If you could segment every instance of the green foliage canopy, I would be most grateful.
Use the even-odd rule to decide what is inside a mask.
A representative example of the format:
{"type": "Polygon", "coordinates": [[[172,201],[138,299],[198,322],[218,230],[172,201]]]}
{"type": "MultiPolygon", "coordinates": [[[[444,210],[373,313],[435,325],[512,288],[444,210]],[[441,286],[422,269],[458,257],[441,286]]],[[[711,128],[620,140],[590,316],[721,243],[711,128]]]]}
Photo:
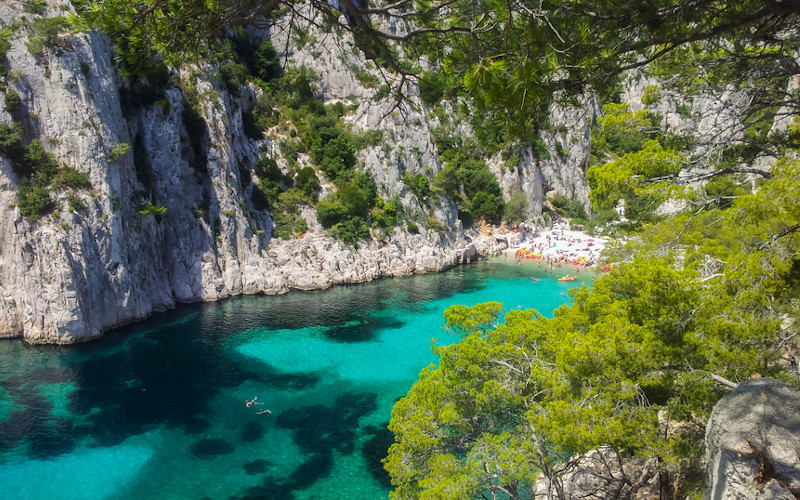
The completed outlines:
{"type": "Polygon", "coordinates": [[[728,210],[711,209],[696,216],[679,216],[644,234],[629,263],[596,281],[593,290],[582,288],[570,292],[575,304],[559,308],[551,319],[532,311],[508,311],[502,324],[492,327],[500,311],[499,303],[452,307],[445,312],[448,329],[464,336],[460,343],[434,348],[440,359],[438,367],[428,367],[406,397],[396,404],[390,426],[397,438],[385,462],[396,488],[392,498],[472,498],[488,492],[526,499],[539,473],[553,480],[557,465],[568,461],[577,454],[606,444],[625,456],[657,457],[666,471],[681,472],[701,457],[705,418],[724,390],[714,382],[720,377],[738,382],[756,373],[780,378],[789,376],[780,360],[783,342],[790,340],[780,326],[782,314],[792,309],[800,288],[792,282],[793,267],[800,259],[800,210],[793,197],[800,191],[800,162],[788,162],[779,166],[774,179],[765,183],[761,191],[737,198],[728,210]],[[673,431],[665,435],[659,420],[670,420],[673,431]]]}

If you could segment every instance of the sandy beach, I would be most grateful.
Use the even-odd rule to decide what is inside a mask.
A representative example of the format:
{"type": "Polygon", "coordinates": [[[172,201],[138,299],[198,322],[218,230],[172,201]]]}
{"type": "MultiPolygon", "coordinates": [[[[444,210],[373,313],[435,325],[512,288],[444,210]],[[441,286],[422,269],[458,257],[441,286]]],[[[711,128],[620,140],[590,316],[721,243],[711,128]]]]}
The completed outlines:
{"type": "Polygon", "coordinates": [[[513,255],[518,259],[534,259],[541,263],[541,267],[545,267],[553,269],[560,268],[579,270],[583,268],[596,268],[601,252],[607,243],[607,238],[592,236],[580,231],[557,229],[526,233],[524,240],[520,246],[507,250],[506,254],[513,255]]]}

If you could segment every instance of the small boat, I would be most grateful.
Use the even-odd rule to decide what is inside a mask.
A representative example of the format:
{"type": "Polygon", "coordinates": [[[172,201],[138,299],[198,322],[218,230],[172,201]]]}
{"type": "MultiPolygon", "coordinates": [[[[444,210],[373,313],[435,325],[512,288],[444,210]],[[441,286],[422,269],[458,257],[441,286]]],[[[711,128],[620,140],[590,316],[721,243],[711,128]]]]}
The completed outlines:
{"type": "Polygon", "coordinates": [[[571,276],[568,275],[560,278],[558,278],[558,281],[573,281],[577,279],[577,275],[571,276]]]}

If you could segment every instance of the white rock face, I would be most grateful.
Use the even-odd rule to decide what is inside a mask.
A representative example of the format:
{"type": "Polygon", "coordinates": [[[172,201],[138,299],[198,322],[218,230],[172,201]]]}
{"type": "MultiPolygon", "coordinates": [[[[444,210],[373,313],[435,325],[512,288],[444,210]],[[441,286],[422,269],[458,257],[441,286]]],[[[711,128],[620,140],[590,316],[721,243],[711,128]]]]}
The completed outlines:
{"type": "Polygon", "coordinates": [[[504,161],[498,152],[488,163],[503,189],[505,201],[509,200],[513,192],[520,190],[525,192],[528,202],[530,219],[536,220],[541,217],[544,197],[560,195],[582,202],[588,213],[591,208],[586,172],[589,166],[590,144],[590,129],[599,112],[597,104],[587,98],[584,107],[568,107],[553,105],[551,109],[551,123],[563,125],[560,132],[541,132],[540,136],[546,146],[549,158],[536,158],[531,147],[527,146],[520,152],[518,165],[511,165],[504,161]]]}
{"type": "MultiPolygon", "coordinates": [[[[168,89],[166,104],[133,110],[126,118],[120,103],[119,82],[111,63],[113,49],[105,39],[95,34],[64,36],[70,46],[37,60],[26,50],[24,38],[15,40],[7,58],[14,78],[9,85],[22,96],[26,142],[37,137],[61,164],[89,174],[92,189],[54,193],[54,213],[34,222],[24,219],[16,205],[17,178],[6,158],[0,164],[0,337],[21,337],[32,343],[71,343],[95,338],[108,329],[137,320],[181,302],[218,299],[241,294],[278,294],[293,289],[313,289],[442,269],[475,258],[475,246],[465,242],[453,205],[428,207],[449,229],[442,234],[422,228],[419,235],[397,230],[379,242],[371,240],[353,248],[322,233],[312,210],[304,215],[311,223],[307,235],[292,241],[270,239],[272,223],[267,213],[253,210],[240,173],[251,168],[266,141],[249,140],[242,131],[242,107],[253,101],[247,89],[241,99],[232,98],[210,75],[216,68],[203,68],[178,76],[193,84],[201,98],[199,108],[208,128],[200,141],[207,158],[207,171],[198,171],[188,135],[182,123],[183,99],[177,88],[168,89]],[[116,144],[132,145],[139,135],[151,167],[152,198],[138,178],[131,151],[118,157],[110,153],[116,144]],[[168,209],[163,216],[141,215],[138,210],[148,201],[168,209]],[[66,201],[68,193],[80,198],[87,206],[71,212],[66,201]]],[[[440,167],[423,115],[413,117],[408,127],[398,115],[383,117],[381,103],[363,106],[355,116],[356,126],[386,130],[385,143],[364,154],[364,165],[378,181],[383,195],[399,195],[408,206],[416,203],[399,180],[403,171],[436,173],[440,167]],[[389,148],[388,159],[377,154],[389,148]]],[[[322,89],[330,101],[336,92],[363,92],[364,88],[342,79],[346,72],[332,64],[322,89]]],[[[7,22],[20,16],[21,4],[0,4],[0,19],[7,22]]],[[[0,119],[11,123],[12,117],[2,110],[0,119]]]]}
{"type": "Polygon", "coordinates": [[[795,499],[800,491],[800,458],[798,454],[800,443],[797,432],[800,421],[800,396],[796,391],[780,381],[765,378],[748,380],[724,397],[715,405],[706,428],[706,453],[708,486],[702,498],[714,500],[741,499],[795,499]]]}

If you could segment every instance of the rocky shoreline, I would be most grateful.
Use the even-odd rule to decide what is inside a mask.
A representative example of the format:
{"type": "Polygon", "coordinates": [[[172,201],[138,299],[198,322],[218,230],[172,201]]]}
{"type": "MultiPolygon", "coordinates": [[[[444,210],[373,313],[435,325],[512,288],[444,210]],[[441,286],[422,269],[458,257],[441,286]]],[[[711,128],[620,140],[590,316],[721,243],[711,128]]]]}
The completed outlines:
{"type": "MultiPolygon", "coordinates": [[[[186,289],[183,295],[160,307],[154,308],[141,314],[116,316],[113,310],[103,319],[103,327],[89,332],[81,328],[72,331],[68,321],[55,337],[35,328],[20,328],[16,333],[7,331],[0,338],[20,338],[31,344],[71,344],[97,339],[109,330],[146,319],[154,313],[164,311],[182,303],[205,302],[220,300],[241,295],[279,295],[295,290],[305,291],[326,289],[336,285],[364,283],[379,279],[442,271],[456,265],[469,263],[481,258],[500,254],[508,247],[509,241],[514,244],[514,235],[486,235],[474,230],[444,236],[434,232],[412,234],[397,230],[388,240],[378,241],[371,239],[354,246],[345,244],[320,231],[312,231],[292,240],[272,240],[256,266],[240,268],[240,283],[238,287],[231,287],[221,280],[216,280],[216,286],[202,288],[200,295],[186,289]]],[[[200,277],[202,282],[215,284],[215,276],[211,274],[200,277]]],[[[22,324],[27,320],[19,317],[22,324]]]]}

